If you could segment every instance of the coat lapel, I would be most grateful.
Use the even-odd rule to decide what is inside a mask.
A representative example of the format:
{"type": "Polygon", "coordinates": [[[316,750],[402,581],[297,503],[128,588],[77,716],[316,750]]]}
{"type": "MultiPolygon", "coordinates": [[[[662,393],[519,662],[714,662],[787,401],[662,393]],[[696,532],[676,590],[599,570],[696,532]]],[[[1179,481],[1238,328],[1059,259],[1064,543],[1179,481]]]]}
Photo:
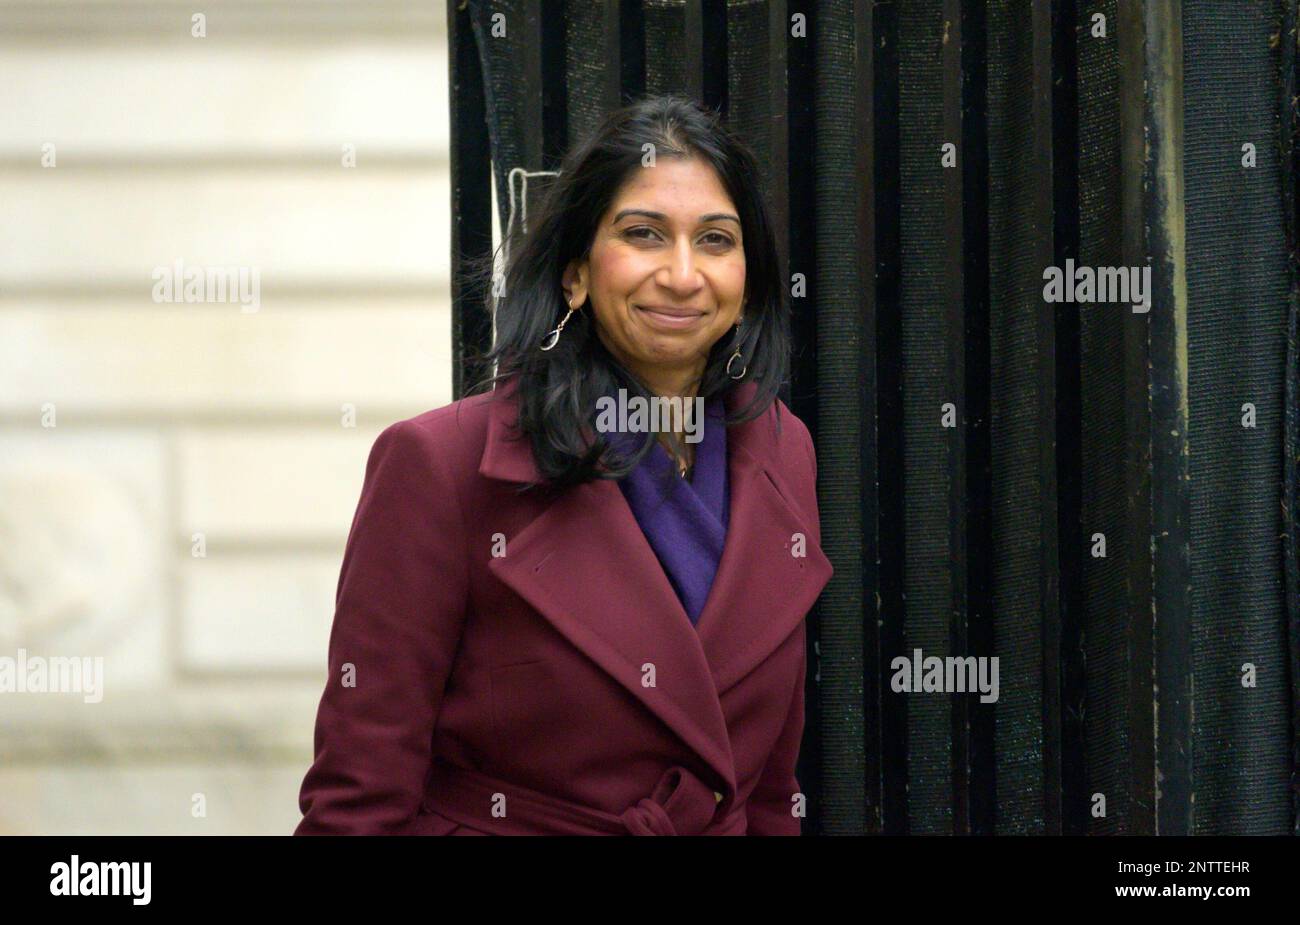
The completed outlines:
{"type": "MultiPolygon", "coordinates": [[[[791,496],[774,467],[774,436],[769,413],[728,431],[729,523],[722,558],[697,626],[693,626],[616,482],[601,479],[562,492],[543,512],[507,540],[507,555],[490,560],[489,568],[575,645],[647,707],[713,768],[733,792],[735,768],[719,697],[754,669],[796,629],[832,574],[832,566],[814,539],[813,530],[787,498],[791,496]],[[805,556],[793,555],[797,533],[805,537],[805,556]],[[653,666],[653,686],[647,684],[653,666]]],[[[512,381],[489,405],[488,435],[479,471],[483,476],[522,483],[538,478],[528,442],[511,438],[515,412],[512,381]]],[[[756,387],[746,382],[727,399],[729,412],[750,399],[756,387]]]]}

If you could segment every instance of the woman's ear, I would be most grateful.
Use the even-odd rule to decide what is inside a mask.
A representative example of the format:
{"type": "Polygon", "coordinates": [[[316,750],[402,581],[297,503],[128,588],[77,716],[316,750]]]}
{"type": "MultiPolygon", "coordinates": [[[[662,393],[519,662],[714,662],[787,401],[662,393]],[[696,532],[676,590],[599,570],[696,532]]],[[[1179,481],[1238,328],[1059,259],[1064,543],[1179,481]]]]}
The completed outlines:
{"type": "Polygon", "coordinates": [[[587,268],[585,262],[573,261],[566,267],[561,280],[566,302],[575,309],[581,308],[587,299],[587,268]]]}

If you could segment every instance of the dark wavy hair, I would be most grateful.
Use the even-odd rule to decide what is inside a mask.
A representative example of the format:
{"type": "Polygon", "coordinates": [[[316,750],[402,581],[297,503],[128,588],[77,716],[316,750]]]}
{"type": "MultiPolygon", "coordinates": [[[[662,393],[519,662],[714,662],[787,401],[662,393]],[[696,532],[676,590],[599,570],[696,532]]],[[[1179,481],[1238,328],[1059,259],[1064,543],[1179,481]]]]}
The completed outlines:
{"type": "Polygon", "coordinates": [[[499,297],[493,293],[495,254],[469,271],[488,292],[488,309],[495,315],[495,342],[491,349],[469,360],[489,372],[466,393],[486,392],[503,380],[518,377],[519,412],[517,430],[529,438],[536,466],[543,479],[560,488],[602,478],[623,478],[654,445],[656,434],[652,432],[632,456],[624,457],[594,430],[597,398],[621,387],[631,396],[651,398],[651,391],[607,350],[597,335],[589,301],[570,316],[555,347],[543,353],[539,348],[568,311],[561,280],[567,265],[588,255],[599,223],[632,173],[641,169],[646,144],[654,145],[655,158],[698,158],[712,166],[736,208],[741,223],[745,262],[744,323],[712,345],[697,395],[707,401],[750,379],[758,384],[753,401],[724,419],[727,426],[752,420],[765,413],[789,375],[789,308],[772,225],[762,193],[756,161],[750,149],[722,125],[717,114],[682,96],[653,96],[609,113],[587,142],[569,151],[543,198],[540,214],[530,215],[526,232],[511,240],[499,297]],[[725,369],[734,350],[739,349],[746,372],[742,380],[732,380],[725,369]]]}

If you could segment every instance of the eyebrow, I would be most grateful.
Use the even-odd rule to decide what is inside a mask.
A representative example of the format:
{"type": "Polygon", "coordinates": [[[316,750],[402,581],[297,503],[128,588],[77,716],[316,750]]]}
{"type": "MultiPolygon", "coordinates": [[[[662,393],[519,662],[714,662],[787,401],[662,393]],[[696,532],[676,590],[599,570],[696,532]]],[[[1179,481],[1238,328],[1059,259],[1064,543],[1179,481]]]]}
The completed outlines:
{"type": "MultiPolygon", "coordinates": [[[[637,215],[660,221],[666,221],[667,217],[664,213],[640,209],[623,209],[613,217],[612,223],[616,224],[626,216],[637,215]]],[[[735,215],[727,213],[711,213],[700,216],[700,222],[724,221],[732,221],[740,226],[740,220],[735,215]]]]}

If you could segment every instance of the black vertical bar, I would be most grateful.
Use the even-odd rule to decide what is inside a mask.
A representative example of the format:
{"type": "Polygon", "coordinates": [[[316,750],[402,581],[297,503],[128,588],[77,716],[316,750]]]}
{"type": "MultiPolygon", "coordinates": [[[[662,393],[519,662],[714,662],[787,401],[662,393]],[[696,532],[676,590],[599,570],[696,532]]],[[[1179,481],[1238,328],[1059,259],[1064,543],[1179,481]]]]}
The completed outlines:
{"type": "MultiPolygon", "coordinates": [[[[699,99],[708,107],[720,113],[725,121],[729,110],[728,79],[729,60],[728,51],[727,6],[726,0],[703,0],[700,11],[700,44],[701,54],[699,68],[700,94],[694,98],[699,99]]],[[[692,6],[698,0],[691,0],[692,6]]]]}
{"type": "MultiPolygon", "coordinates": [[[[1089,835],[1128,834],[1133,816],[1131,699],[1128,685],[1131,648],[1127,544],[1133,535],[1127,526],[1130,420],[1124,339],[1131,313],[1085,311],[1073,312],[1080,336],[1080,467],[1082,532],[1077,534],[1081,561],[1080,611],[1087,669],[1087,707],[1082,719],[1085,742],[1089,835]],[[1092,816],[1093,793],[1105,800],[1104,811],[1092,816]],[[1093,541],[1105,538],[1105,555],[1094,558],[1093,541]]],[[[1124,266],[1124,146],[1119,41],[1123,38],[1117,0],[1092,0],[1079,9],[1077,57],[1079,69],[1078,134],[1090,143],[1075,150],[1079,184],[1079,256],[1083,266],[1124,266]],[[1105,36],[1095,35],[1098,17],[1104,17],[1105,36]]],[[[1069,550],[1072,535],[1063,521],[1064,554],[1069,550]]]]}
{"type": "MultiPolygon", "coordinates": [[[[1056,446],[1057,411],[1056,406],[1056,314],[1047,306],[1036,314],[1037,386],[1039,561],[1042,686],[1041,711],[1043,798],[1042,814],[1043,834],[1061,835],[1061,712],[1061,633],[1059,601],[1056,446]]],[[[1052,132],[1054,75],[1052,67],[1052,13],[1050,1],[1036,0],[1031,9],[1032,57],[1032,123],[1034,179],[1032,184],[1035,265],[1046,267],[1054,264],[1056,257],[1052,132]]]]}
{"type": "Polygon", "coordinates": [[[622,10],[626,4],[621,0],[603,0],[603,13],[601,23],[601,37],[603,60],[608,64],[601,72],[600,106],[606,112],[622,106],[623,97],[625,58],[623,35],[622,10]]]}
{"type": "Polygon", "coordinates": [[[682,92],[689,98],[700,101],[705,99],[705,34],[703,0],[685,0],[682,34],[682,52],[685,65],[682,92]]]}
{"type": "MultiPolygon", "coordinates": [[[[957,169],[943,169],[943,226],[948,237],[944,265],[945,337],[951,357],[945,389],[946,400],[955,406],[958,426],[948,438],[947,448],[950,575],[950,655],[963,656],[969,652],[969,617],[967,555],[967,428],[971,409],[966,408],[966,333],[967,311],[964,277],[967,237],[963,199],[965,162],[974,154],[965,148],[963,108],[962,49],[963,41],[962,0],[943,0],[943,33],[939,39],[942,74],[942,143],[956,145],[957,169]]],[[[970,714],[968,697],[948,693],[952,730],[952,834],[970,834],[969,788],[970,784],[970,714]]]]}
{"type": "Polygon", "coordinates": [[[771,0],[768,9],[768,81],[770,116],[768,132],[769,146],[769,170],[768,199],[781,265],[789,270],[790,264],[790,217],[789,213],[790,191],[790,155],[788,69],[788,42],[789,22],[786,0],[771,0]]]}
{"type": "MultiPolygon", "coordinates": [[[[785,221],[777,226],[784,243],[789,286],[799,276],[805,287],[802,298],[791,297],[791,337],[798,346],[792,361],[793,386],[790,406],[816,436],[823,432],[818,419],[818,372],[817,329],[810,280],[815,262],[816,213],[814,180],[814,73],[813,37],[806,5],[796,0],[791,3],[773,2],[768,33],[782,32],[781,46],[785,51],[785,73],[772,75],[773,87],[780,77],[789,80],[785,91],[787,120],[784,143],[786,153],[787,203],[785,221]],[[787,38],[790,20],[801,16],[805,32],[787,38]],[[800,203],[801,208],[788,209],[789,202],[800,203]]],[[[813,835],[822,831],[821,811],[824,770],[823,736],[825,716],[820,685],[820,658],[823,615],[820,603],[808,616],[807,643],[809,661],[805,737],[798,774],[812,811],[804,830],[813,835]]]]}
{"type": "MultiPolygon", "coordinates": [[[[1055,470],[1057,482],[1057,533],[1052,547],[1057,550],[1059,583],[1055,600],[1059,608],[1060,710],[1059,778],[1061,834],[1084,835],[1090,822],[1084,743],[1085,679],[1082,590],[1085,548],[1082,521],[1082,453],[1081,352],[1078,310],[1076,304],[1063,302],[1056,305],[1055,362],[1055,470]]],[[[1078,96],[1078,9],[1076,0],[1056,0],[1052,5],[1052,91],[1051,114],[1053,233],[1055,265],[1062,268],[1067,260],[1078,260],[1080,254],[1078,96]]]]}
{"type": "MultiPolygon", "coordinates": [[[[790,28],[786,0],[772,0],[768,3],[766,28],[768,117],[763,135],[767,138],[766,195],[776,241],[779,264],[785,271],[787,294],[790,290],[790,174],[788,33],[790,28]]],[[[790,381],[780,387],[781,398],[791,407],[805,404],[796,400],[796,390],[806,389],[807,405],[816,405],[811,396],[815,393],[816,379],[799,378],[802,371],[815,369],[815,361],[800,365],[797,358],[815,343],[815,333],[805,337],[794,322],[793,311],[789,333],[793,350],[790,381]]],[[[729,73],[722,106],[729,112],[731,75],[729,73]]],[[[809,424],[815,434],[815,411],[809,424]]]]}
{"type": "Polygon", "coordinates": [[[491,153],[487,129],[483,75],[467,6],[449,2],[447,29],[449,50],[449,160],[451,184],[451,267],[453,378],[453,399],[461,398],[469,384],[479,380],[485,371],[471,368],[464,358],[485,351],[490,347],[491,320],[487,310],[487,288],[466,273],[467,266],[485,259],[491,252],[491,153]]]}
{"type": "Polygon", "coordinates": [[[871,467],[863,472],[868,506],[862,511],[865,537],[863,593],[867,606],[866,665],[876,683],[869,685],[866,706],[867,755],[871,774],[868,782],[869,812],[874,812],[874,830],[889,835],[909,834],[907,697],[886,695],[891,660],[906,653],[905,564],[906,560],[903,331],[902,318],[900,95],[898,6],[892,3],[871,3],[870,41],[860,48],[868,59],[859,65],[869,73],[872,89],[860,92],[861,107],[872,107],[866,154],[872,206],[867,237],[874,249],[875,287],[864,288],[864,302],[875,314],[866,328],[870,343],[868,387],[875,387],[874,401],[865,405],[864,431],[874,443],[874,454],[863,455],[871,467]]]}
{"type": "Polygon", "coordinates": [[[567,119],[568,97],[566,59],[566,0],[542,0],[538,45],[540,56],[542,126],[542,153],[538,160],[530,161],[530,170],[550,170],[558,167],[568,146],[568,134],[567,119]]]}
{"type": "Polygon", "coordinates": [[[643,4],[645,43],[644,61],[646,75],[644,89],[645,94],[665,94],[690,95],[687,75],[699,58],[700,48],[698,43],[693,49],[684,33],[686,9],[683,0],[673,0],[673,2],[648,2],[643,4]]]}
{"type": "Polygon", "coordinates": [[[1296,509],[1300,501],[1300,182],[1300,74],[1300,4],[1295,0],[1286,0],[1282,16],[1280,64],[1281,92],[1279,106],[1282,153],[1282,178],[1283,210],[1289,256],[1290,285],[1288,307],[1283,460],[1284,481],[1283,494],[1284,533],[1283,540],[1288,653],[1288,686],[1290,697],[1290,753],[1291,833],[1300,836],[1300,515],[1296,509]]]}
{"type": "MultiPolygon", "coordinates": [[[[992,569],[991,376],[989,247],[988,44],[985,0],[962,0],[960,37],[962,129],[961,152],[963,211],[963,286],[964,334],[961,341],[964,360],[962,413],[964,418],[966,537],[961,540],[966,554],[965,583],[966,625],[964,650],[954,645],[953,654],[989,658],[995,657],[995,623],[992,600],[992,569]]],[[[967,815],[970,834],[994,835],[996,811],[995,703],[983,703],[977,695],[968,692],[958,698],[965,708],[967,815]]]]}
{"type": "MultiPolygon", "coordinates": [[[[882,705],[882,667],[878,559],[880,552],[879,509],[878,394],[879,307],[875,282],[866,273],[861,280],[862,336],[859,376],[859,421],[862,469],[861,483],[863,654],[864,678],[863,699],[864,829],[877,835],[883,830],[881,709],[882,705]],[[865,683],[875,677],[877,683],[865,683]]],[[[862,178],[857,187],[855,222],[859,230],[860,266],[870,269],[879,266],[876,230],[877,186],[874,169],[878,164],[878,133],[881,127],[875,113],[876,57],[875,31],[878,6],[870,3],[854,5],[853,103],[859,143],[856,148],[854,174],[862,178]]]]}
{"type": "Polygon", "coordinates": [[[643,0],[607,0],[618,9],[617,20],[621,51],[621,104],[626,104],[643,97],[646,91],[645,24],[643,0]]]}
{"type": "MultiPolygon", "coordinates": [[[[520,7],[524,20],[521,25],[527,38],[516,46],[522,50],[518,78],[521,152],[523,156],[522,166],[529,171],[542,169],[545,137],[544,101],[545,85],[543,66],[543,9],[547,0],[524,0],[520,7]]],[[[504,197],[507,191],[499,190],[498,196],[504,197]]],[[[507,27],[516,27],[512,21],[507,27]]]]}
{"type": "MultiPolygon", "coordinates": [[[[1130,552],[1126,564],[1129,722],[1130,780],[1130,818],[1127,835],[1156,835],[1154,676],[1150,537],[1151,523],[1151,439],[1148,412],[1148,315],[1125,312],[1123,337],[1125,358],[1125,480],[1127,548],[1130,552]]],[[[1145,127],[1147,116],[1143,0],[1119,0],[1116,28],[1119,57],[1123,260],[1128,267],[1147,265],[1143,189],[1146,166],[1145,127]]]]}
{"type": "MultiPolygon", "coordinates": [[[[566,149],[586,141],[607,114],[629,102],[627,86],[633,64],[643,59],[642,35],[629,22],[640,9],[639,0],[602,0],[598,4],[584,0],[566,0],[563,26],[565,47],[564,60],[565,102],[562,115],[567,136],[566,149]]],[[[559,165],[548,164],[547,170],[559,165]]]]}
{"type": "Polygon", "coordinates": [[[861,658],[864,637],[863,594],[859,579],[864,563],[864,541],[861,517],[866,463],[861,455],[863,298],[870,284],[870,268],[861,262],[862,159],[859,121],[867,101],[855,95],[855,65],[861,60],[860,23],[849,0],[822,0],[808,18],[810,34],[815,36],[813,204],[816,210],[815,265],[807,280],[817,315],[818,387],[818,496],[822,519],[822,543],[837,568],[822,596],[818,634],[820,658],[818,699],[829,722],[823,723],[820,834],[862,834],[864,827],[863,689],[866,675],[861,658]]]}

